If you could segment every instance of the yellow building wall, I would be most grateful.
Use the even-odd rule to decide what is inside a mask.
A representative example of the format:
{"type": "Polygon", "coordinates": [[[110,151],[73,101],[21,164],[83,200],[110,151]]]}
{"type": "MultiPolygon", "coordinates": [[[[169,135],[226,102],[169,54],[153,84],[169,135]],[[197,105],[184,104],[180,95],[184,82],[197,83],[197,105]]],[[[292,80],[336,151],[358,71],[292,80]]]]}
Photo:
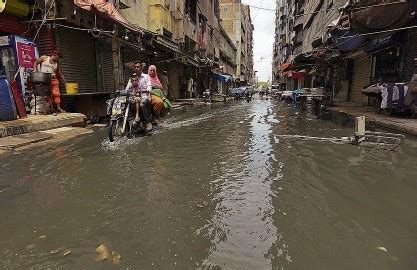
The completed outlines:
{"type": "Polygon", "coordinates": [[[164,33],[164,29],[172,33],[174,41],[183,37],[184,33],[183,19],[184,9],[184,0],[125,0],[125,3],[130,7],[120,11],[123,17],[130,23],[138,26],[144,29],[161,35],[164,33]]]}
{"type": "Polygon", "coordinates": [[[140,27],[149,31],[152,31],[149,26],[150,24],[151,18],[149,14],[149,4],[150,0],[125,0],[125,3],[130,7],[125,9],[120,10],[121,15],[125,18],[125,20],[132,24],[140,27]]]}

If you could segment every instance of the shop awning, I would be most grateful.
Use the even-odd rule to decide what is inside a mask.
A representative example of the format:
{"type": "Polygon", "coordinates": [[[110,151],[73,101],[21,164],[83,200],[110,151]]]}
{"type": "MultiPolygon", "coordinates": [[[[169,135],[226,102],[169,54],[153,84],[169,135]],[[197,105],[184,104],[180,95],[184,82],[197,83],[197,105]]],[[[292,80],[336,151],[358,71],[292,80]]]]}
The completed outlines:
{"type": "Polygon", "coordinates": [[[393,47],[395,47],[399,45],[399,33],[393,35],[389,35],[372,40],[365,50],[366,53],[371,54],[375,53],[379,51],[393,47]]]}
{"type": "Polygon", "coordinates": [[[232,78],[232,76],[224,74],[216,73],[218,72],[213,72],[213,76],[216,80],[224,82],[227,82],[231,80],[232,78]]]}
{"type": "Polygon", "coordinates": [[[386,30],[400,28],[406,25],[412,17],[415,1],[407,1],[389,0],[380,5],[373,5],[367,4],[367,1],[360,1],[356,9],[351,13],[351,20],[352,28],[358,33],[366,33],[386,30]]]}
{"type": "Polygon", "coordinates": [[[300,70],[298,71],[293,71],[291,75],[291,79],[292,78],[295,80],[303,78],[306,74],[306,70],[300,70]]]}
{"type": "Polygon", "coordinates": [[[331,34],[333,41],[337,48],[344,51],[349,51],[354,50],[358,48],[365,42],[366,38],[365,36],[359,35],[351,31],[350,29],[346,28],[337,28],[332,31],[331,34]]]}
{"type": "Polygon", "coordinates": [[[85,10],[98,12],[101,16],[107,17],[116,21],[124,26],[131,31],[141,33],[142,31],[138,28],[128,23],[122,16],[112,3],[108,2],[105,0],[74,0],[74,4],[85,10]]]}
{"type": "Polygon", "coordinates": [[[157,36],[156,37],[156,41],[157,43],[171,51],[173,51],[177,53],[181,53],[181,51],[178,45],[179,44],[177,44],[170,40],[165,37],[159,35],[157,36]]]}

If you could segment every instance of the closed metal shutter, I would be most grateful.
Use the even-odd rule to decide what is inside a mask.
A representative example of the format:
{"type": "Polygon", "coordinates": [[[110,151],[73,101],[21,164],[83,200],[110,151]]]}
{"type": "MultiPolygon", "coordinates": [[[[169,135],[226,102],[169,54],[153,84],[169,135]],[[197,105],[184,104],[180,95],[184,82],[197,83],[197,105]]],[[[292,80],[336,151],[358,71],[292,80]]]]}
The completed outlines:
{"type": "Polygon", "coordinates": [[[409,83],[411,80],[412,76],[414,73],[414,59],[417,58],[417,30],[413,29],[409,31],[409,36],[408,40],[405,54],[405,58],[402,77],[402,82],[409,83]]]}
{"type": "Polygon", "coordinates": [[[94,93],[98,91],[97,80],[96,62],[95,43],[94,39],[88,32],[58,27],[57,32],[57,41],[58,47],[62,54],[61,64],[64,76],[68,82],[75,82],[79,84],[79,93],[94,93]]]}
{"type": "Polygon", "coordinates": [[[351,92],[351,101],[362,103],[367,103],[367,97],[362,94],[361,91],[364,87],[369,85],[370,81],[371,70],[372,62],[371,57],[365,54],[363,54],[354,60],[353,72],[353,76],[351,92]]]}
{"type": "Polygon", "coordinates": [[[47,27],[43,27],[39,33],[39,35],[35,41],[38,47],[40,56],[41,55],[51,55],[54,50],[56,50],[55,35],[55,33],[53,29],[48,29],[47,27]]]}
{"type": "Polygon", "coordinates": [[[113,69],[112,47],[111,40],[96,40],[96,48],[97,70],[98,92],[111,92],[111,93],[115,92],[115,81],[113,69]]]}

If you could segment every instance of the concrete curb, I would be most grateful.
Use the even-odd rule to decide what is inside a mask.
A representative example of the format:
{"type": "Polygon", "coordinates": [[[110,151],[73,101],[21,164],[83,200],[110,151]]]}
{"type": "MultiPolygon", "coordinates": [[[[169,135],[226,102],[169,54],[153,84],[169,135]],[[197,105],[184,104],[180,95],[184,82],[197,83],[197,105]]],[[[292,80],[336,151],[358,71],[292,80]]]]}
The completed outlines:
{"type": "Polygon", "coordinates": [[[366,122],[369,123],[371,122],[376,125],[388,129],[393,130],[415,136],[417,136],[417,119],[412,119],[398,118],[381,115],[379,115],[370,111],[365,111],[356,109],[353,107],[332,107],[327,109],[328,111],[333,112],[339,113],[348,117],[352,118],[360,116],[366,116],[366,122]]]}
{"type": "Polygon", "coordinates": [[[69,126],[84,126],[86,122],[86,116],[82,114],[76,113],[66,113],[62,114],[58,114],[57,116],[49,115],[30,115],[28,118],[15,120],[12,121],[0,122],[0,138],[22,134],[52,129],[69,126]]]}

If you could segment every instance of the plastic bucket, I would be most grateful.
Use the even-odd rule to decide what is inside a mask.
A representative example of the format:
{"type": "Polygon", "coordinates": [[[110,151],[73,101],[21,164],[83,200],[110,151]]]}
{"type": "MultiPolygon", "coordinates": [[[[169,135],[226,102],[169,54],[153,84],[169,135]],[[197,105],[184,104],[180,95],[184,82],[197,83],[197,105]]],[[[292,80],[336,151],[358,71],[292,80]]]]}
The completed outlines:
{"type": "Polygon", "coordinates": [[[78,92],[79,84],[77,83],[66,83],[66,93],[69,95],[74,95],[78,94],[78,92]]]}

